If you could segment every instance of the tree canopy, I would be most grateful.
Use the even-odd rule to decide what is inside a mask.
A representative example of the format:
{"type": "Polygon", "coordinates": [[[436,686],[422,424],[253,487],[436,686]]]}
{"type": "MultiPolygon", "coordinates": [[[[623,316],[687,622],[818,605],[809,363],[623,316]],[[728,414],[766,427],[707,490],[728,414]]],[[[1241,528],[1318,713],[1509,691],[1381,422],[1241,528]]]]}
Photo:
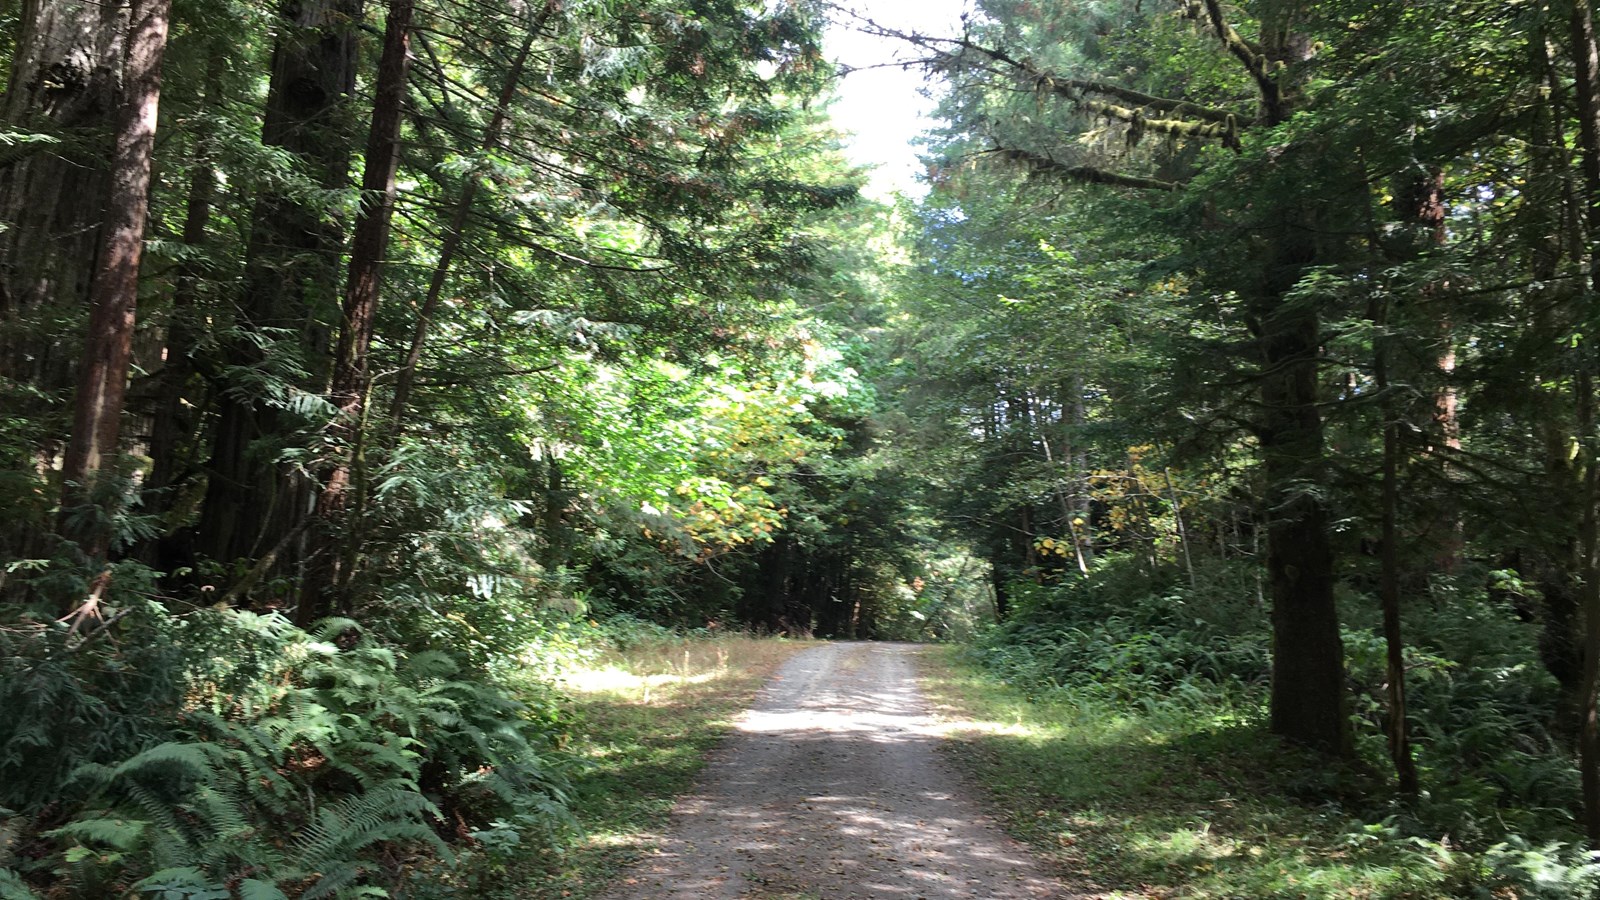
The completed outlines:
{"type": "Polygon", "coordinates": [[[925,146],[926,196],[870,202],[827,114],[839,75],[822,50],[823,4],[787,2],[218,0],[0,3],[7,86],[0,108],[0,508],[0,705],[0,862],[0,896],[379,896],[411,876],[460,886],[447,862],[494,821],[557,838],[565,810],[560,703],[525,678],[555,660],[552,634],[612,620],[812,638],[958,640],[1030,691],[1087,684],[1126,704],[1189,685],[1301,755],[1286,764],[1364,772],[1363,800],[1394,804],[1431,841],[1470,809],[1474,853],[1512,841],[1600,844],[1600,434],[1593,335],[1600,327],[1600,65],[1589,2],[977,0],[955,34],[852,22],[908,49],[940,104],[925,146]],[[1465,749],[1474,717],[1521,704],[1485,745],[1465,749]],[[1532,758],[1554,786],[1511,777],[1532,758]]]}

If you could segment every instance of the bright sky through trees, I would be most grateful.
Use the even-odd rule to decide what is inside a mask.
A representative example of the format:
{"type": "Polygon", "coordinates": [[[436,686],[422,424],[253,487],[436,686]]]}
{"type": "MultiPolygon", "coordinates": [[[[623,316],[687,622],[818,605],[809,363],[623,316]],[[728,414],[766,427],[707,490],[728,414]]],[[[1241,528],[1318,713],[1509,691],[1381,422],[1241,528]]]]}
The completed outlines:
{"type": "Polygon", "coordinates": [[[846,148],[852,162],[875,167],[866,193],[883,198],[897,191],[919,196],[926,190],[917,180],[922,170],[912,141],[928,127],[934,102],[923,94],[927,85],[920,67],[902,68],[893,63],[916,59],[917,49],[898,41],[864,33],[859,29],[865,19],[893,29],[934,34],[957,34],[965,0],[879,0],[841,5],[825,38],[828,55],[852,71],[842,80],[832,114],[840,129],[853,135],[846,148]]]}

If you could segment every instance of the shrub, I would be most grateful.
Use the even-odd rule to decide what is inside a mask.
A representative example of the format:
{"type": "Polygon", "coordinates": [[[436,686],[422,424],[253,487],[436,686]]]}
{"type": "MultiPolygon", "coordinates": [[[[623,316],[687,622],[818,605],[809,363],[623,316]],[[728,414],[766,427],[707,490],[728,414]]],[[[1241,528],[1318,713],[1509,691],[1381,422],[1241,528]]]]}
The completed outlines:
{"type": "Polygon", "coordinates": [[[556,751],[562,720],[551,695],[542,709],[436,650],[408,655],[360,634],[353,622],[334,619],[309,635],[277,615],[205,609],[179,616],[149,602],[118,619],[119,642],[106,653],[77,652],[47,629],[12,633],[0,673],[0,696],[29,715],[0,722],[0,788],[25,824],[10,845],[0,844],[0,866],[15,870],[0,886],[28,881],[49,886],[53,896],[102,897],[128,892],[171,897],[315,897],[385,896],[385,886],[423,859],[450,859],[450,848],[496,822],[509,822],[547,842],[567,826],[564,774],[556,751]],[[98,733],[103,721],[119,726],[109,734],[98,733]]]}

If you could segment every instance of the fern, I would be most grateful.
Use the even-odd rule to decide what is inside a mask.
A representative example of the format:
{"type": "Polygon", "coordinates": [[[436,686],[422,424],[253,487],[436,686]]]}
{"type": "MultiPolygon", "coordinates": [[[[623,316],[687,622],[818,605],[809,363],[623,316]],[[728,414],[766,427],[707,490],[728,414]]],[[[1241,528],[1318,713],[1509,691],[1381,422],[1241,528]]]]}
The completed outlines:
{"type": "Polygon", "coordinates": [[[288,900],[287,895],[277,887],[274,882],[251,878],[242,880],[239,885],[239,892],[240,900],[288,900]]]}
{"type": "MultiPolygon", "coordinates": [[[[221,898],[229,884],[240,899],[383,896],[396,858],[452,858],[434,827],[442,816],[434,798],[476,824],[504,818],[524,831],[556,834],[567,822],[561,767],[551,765],[525,705],[498,686],[473,682],[449,654],[430,650],[410,656],[362,637],[350,648],[353,622],[330,619],[309,635],[277,616],[200,610],[185,629],[172,628],[164,610],[150,608],[148,657],[165,661],[166,694],[148,704],[160,714],[161,727],[127,731],[89,755],[69,756],[48,787],[58,797],[69,787],[71,819],[40,837],[54,844],[57,860],[34,877],[56,879],[51,894],[110,897],[133,888],[145,897],[221,898]]],[[[0,700],[26,695],[28,711],[58,704],[80,714],[73,728],[155,721],[117,712],[54,670],[38,684],[0,680],[0,700]]],[[[56,750],[61,734],[38,722],[0,721],[0,773],[56,750]]],[[[9,872],[0,890],[7,890],[28,891],[18,875],[9,872]]],[[[0,653],[0,675],[11,661],[0,653]]]]}
{"type": "Polygon", "coordinates": [[[347,798],[321,809],[315,824],[309,827],[295,850],[300,865],[313,871],[333,863],[373,844],[384,841],[414,840],[431,844],[442,853],[448,852],[436,835],[420,822],[423,815],[439,817],[438,809],[419,793],[396,788],[386,788],[347,798]]]}
{"type": "Polygon", "coordinates": [[[45,833],[45,837],[67,837],[81,842],[103,844],[116,850],[127,850],[134,846],[144,834],[150,823],[142,820],[101,818],[84,818],[57,829],[45,833]]]}
{"type": "Polygon", "coordinates": [[[134,884],[134,890],[162,900],[230,900],[231,894],[226,886],[209,878],[197,868],[190,866],[163,869],[134,884]]]}
{"type": "Polygon", "coordinates": [[[38,896],[28,887],[13,870],[5,868],[0,868],[0,900],[39,900],[38,896]]]}

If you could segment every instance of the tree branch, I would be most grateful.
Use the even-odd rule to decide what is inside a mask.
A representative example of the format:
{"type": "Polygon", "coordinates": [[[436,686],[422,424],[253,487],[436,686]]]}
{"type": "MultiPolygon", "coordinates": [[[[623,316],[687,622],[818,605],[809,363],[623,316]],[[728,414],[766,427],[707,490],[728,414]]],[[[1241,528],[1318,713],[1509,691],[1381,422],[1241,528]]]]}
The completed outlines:
{"type": "Polygon", "coordinates": [[[1186,0],[1186,13],[1192,19],[1198,20],[1202,12],[1226,50],[1240,61],[1260,91],[1264,107],[1272,112],[1278,110],[1282,101],[1282,90],[1269,72],[1268,60],[1256,47],[1242,37],[1227,21],[1222,10],[1220,0],[1186,0]]]}
{"type": "Polygon", "coordinates": [[[947,39],[961,48],[971,50],[1016,69],[1028,76],[1037,90],[1053,93],[1075,103],[1082,103],[1083,94],[1096,94],[1110,97],[1150,110],[1222,124],[1232,120],[1239,124],[1249,124],[1249,120],[1240,121],[1235,114],[1226,110],[1202,106],[1186,101],[1156,96],[1105,82],[1063,77],[1041,69],[1028,60],[1018,60],[1001,51],[978,44],[968,39],[947,39]]]}
{"type": "Polygon", "coordinates": [[[1230,115],[1225,122],[1200,122],[1177,119],[1151,119],[1145,117],[1143,111],[1105,102],[1089,100],[1078,100],[1077,105],[1086,112],[1118,120],[1130,124],[1130,143],[1135,143],[1145,131],[1184,137],[1208,139],[1218,139],[1228,148],[1238,152],[1242,149],[1239,142],[1237,121],[1230,115]]]}
{"type": "MultiPolygon", "coordinates": [[[[1040,68],[1030,60],[1016,58],[1001,50],[980,44],[968,38],[942,38],[898,31],[865,19],[864,30],[879,36],[899,39],[928,49],[937,55],[937,59],[925,60],[924,64],[957,59],[961,50],[971,51],[1012,69],[1024,76],[1039,91],[1052,93],[1075,104],[1084,103],[1083,94],[1093,94],[1114,98],[1128,104],[1169,115],[1236,127],[1251,125],[1253,120],[1225,110],[1153,95],[1106,82],[1064,77],[1040,68]]],[[[887,64],[904,67],[916,61],[887,64]]]]}
{"type": "Polygon", "coordinates": [[[1040,175],[1060,178],[1073,182],[1099,184],[1147,190],[1155,190],[1171,192],[1181,190],[1183,185],[1179,183],[1107,171],[1088,166],[1073,166],[1058,162],[1047,156],[1022,150],[998,147],[988,152],[1000,154],[1010,161],[1025,164],[1031,175],[1040,175]]]}

